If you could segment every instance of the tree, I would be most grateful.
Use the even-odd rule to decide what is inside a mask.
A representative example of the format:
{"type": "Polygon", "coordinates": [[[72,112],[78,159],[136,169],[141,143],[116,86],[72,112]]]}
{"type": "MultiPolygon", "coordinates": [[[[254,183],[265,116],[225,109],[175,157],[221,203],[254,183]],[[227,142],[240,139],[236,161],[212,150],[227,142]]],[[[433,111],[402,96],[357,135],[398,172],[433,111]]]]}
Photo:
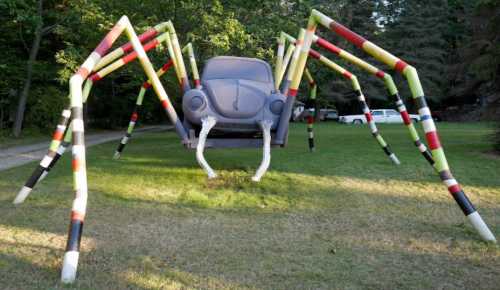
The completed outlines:
{"type": "Polygon", "coordinates": [[[10,1],[9,6],[12,14],[16,17],[15,20],[23,23],[28,26],[27,30],[33,30],[33,38],[31,46],[29,50],[29,57],[27,61],[25,80],[19,97],[16,115],[13,130],[13,135],[18,138],[21,132],[23,123],[26,106],[26,102],[30,91],[33,75],[33,68],[38,55],[42,38],[55,28],[55,25],[45,26],[44,28],[44,15],[43,0],[38,0],[36,4],[36,9],[33,9],[30,4],[23,1],[10,1]]]}

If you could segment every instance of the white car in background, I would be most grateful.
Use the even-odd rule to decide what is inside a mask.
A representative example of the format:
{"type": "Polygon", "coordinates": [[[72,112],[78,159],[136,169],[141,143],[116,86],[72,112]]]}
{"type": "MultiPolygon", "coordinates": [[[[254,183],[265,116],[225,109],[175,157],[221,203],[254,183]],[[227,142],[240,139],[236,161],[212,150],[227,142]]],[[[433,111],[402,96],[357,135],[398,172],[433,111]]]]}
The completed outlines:
{"type": "MultiPolygon", "coordinates": [[[[399,112],[393,109],[377,109],[371,111],[372,117],[376,123],[403,123],[403,120],[399,112]]],[[[368,123],[364,114],[359,115],[347,115],[339,117],[339,122],[347,124],[361,124],[368,123]]],[[[409,114],[410,119],[415,123],[420,121],[419,115],[413,114],[409,114]]]]}

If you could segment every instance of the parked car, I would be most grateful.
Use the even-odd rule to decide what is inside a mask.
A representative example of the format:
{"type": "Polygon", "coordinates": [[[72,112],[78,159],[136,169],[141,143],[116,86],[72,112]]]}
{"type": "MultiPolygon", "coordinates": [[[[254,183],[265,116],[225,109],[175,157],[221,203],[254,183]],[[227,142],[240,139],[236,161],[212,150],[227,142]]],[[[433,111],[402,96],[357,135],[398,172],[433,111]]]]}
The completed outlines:
{"type": "Polygon", "coordinates": [[[329,120],[333,120],[337,121],[339,118],[337,110],[330,109],[326,109],[326,113],[324,115],[324,119],[322,119],[326,121],[329,120]]]}
{"type": "MultiPolygon", "coordinates": [[[[398,111],[391,109],[377,109],[371,111],[373,119],[377,123],[403,123],[403,120],[398,111]]],[[[347,115],[339,117],[339,122],[349,124],[362,124],[367,123],[366,118],[363,113],[358,115],[347,115]]],[[[410,118],[413,122],[419,122],[420,120],[419,115],[413,114],[409,114],[410,118]]]]}
{"type": "MultiPolygon", "coordinates": [[[[320,109],[320,113],[319,118],[320,121],[334,120],[338,120],[338,114],[336,110],[330,109],[320,109]]],[[[305,121],[310,114],[315,114],[315,110],[314,108],[312,109],[305,109],[302,113],[298,118],[298,120],[303,121],[305,121]]]]}
{"type": "MultiPolygon", "coordinates": [[[[293,110],[291,121],[305,121],[310,114],[314,114],[315,110],[314,108],[312,109],[305,109],[305,105],[301,102],[297,102],[293,110]]],[[[332,120],[338,120],[338,113],[336,110],[323,108],[324,109],[320,109],[320,114],[319,118],[321,121],[332,120]]]]}

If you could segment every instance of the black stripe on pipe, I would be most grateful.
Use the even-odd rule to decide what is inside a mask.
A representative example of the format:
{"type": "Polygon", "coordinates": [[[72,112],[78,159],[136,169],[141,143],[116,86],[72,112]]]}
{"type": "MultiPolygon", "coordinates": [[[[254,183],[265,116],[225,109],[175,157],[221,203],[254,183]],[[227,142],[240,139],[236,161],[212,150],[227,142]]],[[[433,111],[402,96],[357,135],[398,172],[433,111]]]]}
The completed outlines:
{"type": "Polygon", "coordinates": [[[372,136],[376,138],[379,134],[377,130],[376,132],[374,132],[373,131],[372,136]]]}
{"type": "Polygon", "coordinates": [[[72,115],[72,117],[74,120],[79,119],[83,120],[83,109],[80,107],[74,107],[71,109],[72,115]]]}
{"type": "MultiPolygon", "coordinates": [[[[53,159],[49,165],[46,170],[47,172],[51,170],[55,165],[62,155],[62,154],[56,152],[55,157],[54,155],[53,159]]],[[[70,143],[68,142],[62,142],[60,146],[66,148],[68,147],[70,143]]]]}
{"type": "Polygon", "coordinates": [[[40,165],[38,165],[30,177],[25,184],[26,187],[32,188],[34,187],[45,170],[45,168],[40,165]]]}
{"type": "Polygon", "coordinates": [[[417,97],[415,100],[416,106],[417,104],[417,109],[422,109],[420,108],[428,107],[427,103],[424,96],[419,96],[421,97],[417,97]]]}
{"type": "Polygon", "coordinates": [[[49,172],[54,166],[60,158],[62,154],[56,153],[48,167],[47,166],[46,171],[49,172]]]}
{"type": "Polygon", "coordinates": [[[434,159],[433,158],[431,153],[427,150],[423,152],[421,152],[422,154],[428,162],[432,165],[436,164],[435,163],[434,159]]]}
{"type": "Polygon", "coordinates": [[[131,137],[131,134],[130,133],[126,133],[126,135],[125,136],[129,138],[131,137]]]}
{"type": "Polygon", "coordinates": [[[390,97],[397,101],[401,100],[401,98],[399,94],[400,93],[397,93],[390,95],[390,97]]]}
{"type": "MultiPolygon", "coordinates": [[[[84,133],[79,131],[74,131],[73,129],[73,145],[84,145],[84,133]]],[[[81,120],[83,123],[83,111],[81,107],[74,107],[73,106],[72,111],[73,120],[81,120]]]]}
{"type": "Polygon", "coordinates": [[[73,145],[84,145],[84,133],[82,132],[73,132],[73,145]]]}
{"type": "Polygon", "coordinates": [[[453,197],[465,215],[467,216],[472,213],[476,211],[475,207],[473,205],[463,191],[462,190],[460,191],[452,194],[453,197]]]}
{"type": "Polygon", "coordinates": [[[125,144],[121,143],[120,142],[116,151],[120,153],[122,152],[125,146],[125,144]]]}
{"type": "Polygon", "coordinates": [[[66,251],[79,251],[81,238],[83,227],[83,221],[76,220],[72,220],[70,224],[67,243],[66,247],[66,251]]]}
{"type": "Polygon", "coordinates": [[[311,151],[314,149],[314,140],[313,138],[309,138],[308,141],[309,141],[308,144],[309,142],[309,147],[311,151]]]}
{"type": "Polygon", "coordinates": [[[386,155],[388,155],[388,156],[392,154],[391,150],[390,150],[389,146],[386,146],[382,148],[386,155]]]}

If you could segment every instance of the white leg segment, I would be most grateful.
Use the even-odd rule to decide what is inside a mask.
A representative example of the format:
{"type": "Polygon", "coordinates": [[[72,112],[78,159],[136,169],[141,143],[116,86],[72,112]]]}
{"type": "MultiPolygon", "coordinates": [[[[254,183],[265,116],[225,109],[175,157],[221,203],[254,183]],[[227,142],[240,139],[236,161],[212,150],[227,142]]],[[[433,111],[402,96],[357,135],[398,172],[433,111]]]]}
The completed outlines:
{"type": "Polygon", "coordinates": [[[270,164],[271,158],[271,135],[270,130],[271,132],[272,121],[270,120],[264,120],[262,121],[261,121],[259,125],[260,125],[263,131],[263,159],[260,165],[255,174],[252,178],[253,181],[258,182],[259,182],[262,177],[266,172],[270,164]]]}
{"type": "Polygon", "coordinates": [[[477,211],[476,211],[471,214],[470,213],[467,217],[470,221],[475,229],[477,230],[479,234],[484,240],[496,243],[496,239],[490,230],[481,217],[477,211]]]}
{"type": "Polygon", "coordinates": [[[400,162],[396,155],[393,153],[389,155],[389,157],[393,162],[394,164],[399,165],[400,165],[400,162]]]}
{"type": "Polygon", "coordinates": [[[32,190],[33,189],[25,186],[24,185],[22,189],[21,189],[13,202],[13,204],[17,205],[23,203],[32,190]]]}
{"type": "Polygon", "coordinates": [[[64,256],[62,269],[61,276],[61,282],[66,283],[72,283],[75,281],[76,277],[77,269],[78,265],[79,253],[78,251],[67,251],[64,256]]]}
{"type": "Polygon", "coordinates": [[[202,128],[200,132],[197,146],[196,151],[196,159],[199,164],[207,174],[209,179],[217,177],[217,175],[214,171],[209,165],[203,155],[206,139],[210,130],[214,127],[216,123],[216,118],[208,116],[201,120],[202,122],[202,128]]]}

